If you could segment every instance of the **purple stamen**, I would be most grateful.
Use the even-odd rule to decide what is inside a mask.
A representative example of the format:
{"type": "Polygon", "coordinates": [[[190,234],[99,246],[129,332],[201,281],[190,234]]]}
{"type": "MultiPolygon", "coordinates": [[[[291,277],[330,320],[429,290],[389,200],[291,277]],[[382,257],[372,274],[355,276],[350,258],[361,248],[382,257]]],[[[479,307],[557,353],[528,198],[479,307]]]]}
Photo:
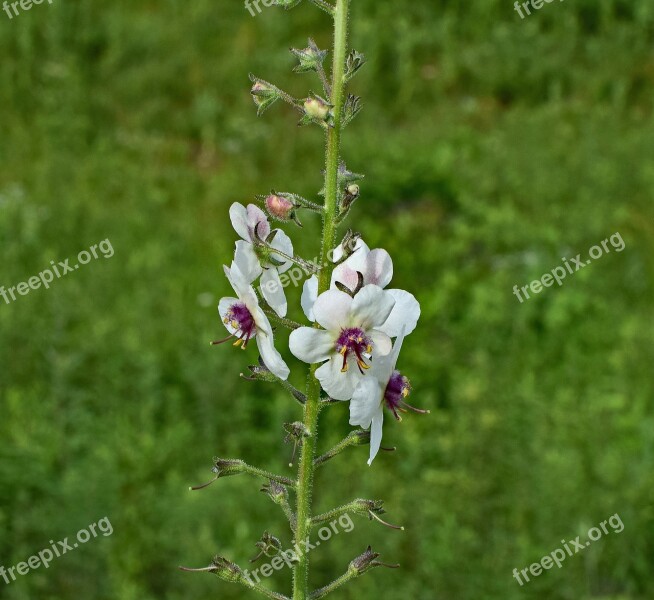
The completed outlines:
{"type": "Polygon", "coordinates": [[[399,412],[406,413],[407,409],[420,414],[429,414],[430,411],[416,408],[406,403],[404,400],[409,394],[411,390],[411,386],[409,380],[398,371],[394,371],[387,385],[384,396],[384,400],[388,409],[390,410],[398,421],[402,420],[399,412]]]}
{"type": "Polygon", "coordinates": [[[354,356],[360,372],[364,375],[364,370],[370,369],[370,365],[366,364],[364,358],[368,355],[372,354],[372,343],[370,339],[362,329],[356,328],[346,328],[342,329],[335,345],[337,352],[343,356],[343,364],[341,372],[346,372],[348,369],[348,359],[350,355],[354,356]]]}
{"type": "Polygon", "coordinates": [[[234,345],[241,345],[242,349],[245,349],[249,341],[256,333],[256,324],[253,316],[245,304],[240,301],[231,305],[224,318],[224,323],[229,325],[236,331],[230,336],[222,340],[212,343],[215,344],[220,344],[225,342],[235,336],[238,338],[234,345]]]}

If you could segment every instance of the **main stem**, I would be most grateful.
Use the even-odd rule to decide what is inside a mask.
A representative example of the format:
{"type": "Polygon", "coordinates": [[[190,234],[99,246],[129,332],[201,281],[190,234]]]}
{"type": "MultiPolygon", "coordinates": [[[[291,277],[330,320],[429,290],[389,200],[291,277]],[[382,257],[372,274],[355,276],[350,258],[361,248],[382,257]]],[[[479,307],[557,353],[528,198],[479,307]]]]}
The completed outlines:
{"type": "MultiPolygon", "coordinates": [[[[336,242],[336,222],[338,207],[338,175],[342,112],[344,97],[344,80],[347,46],[349,0],[337,0],[334,17],[334,38],[331,105],[333,105],[334,125],[327,133],[326,154],[325,199],[321,254],[318,291],[319,294],[329,289],[332,269],[329,254],[336,242]]],[[[317,428],[320,409],[320,384],[314,375],[319,365],[315,364],[310,367],[310,373],[307,388],[307,400],[304,410],[304,424],[311,435],[304,440],[300,457],[297,491],[297,519],[296,542],[299,548],[303,548],[302,543],[310,535],[311,503],[317,436],[317,428]]],[[[309,594],[308,585],[309,557],[303,552],[294,571],[293,590],[293,600],[307,600],[309,594]]]]}

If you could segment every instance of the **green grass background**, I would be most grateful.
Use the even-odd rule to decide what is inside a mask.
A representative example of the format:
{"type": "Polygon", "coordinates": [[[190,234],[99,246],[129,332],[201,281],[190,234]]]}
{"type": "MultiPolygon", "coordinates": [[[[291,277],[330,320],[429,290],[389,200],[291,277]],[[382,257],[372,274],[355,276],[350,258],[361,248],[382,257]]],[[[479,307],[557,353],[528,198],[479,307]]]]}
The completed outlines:
{"type": "MultiPolygon", "coordinates": [[[[316,477],[315,507],[321,511],[356,497],[385,499],[388,520],[406,525],[402,534],[361,519],[352,533],[338,535],[312,554],[312,585],[319,587],[339,575],[369,543],[401,571],[376,570],[336,593],[335,598],[447,600],[635,600],[654,598],[654,411],[653,368],[654,4],[645,0],[572,0],[552,3],[521,21],[509,0],[353,0],[352,42],[370,61],[352,85],[366,109],[346,131],[343,157],[366,178],[350,222],[373,247],[386,247],[395,259],[394,286],[412,290],[423,304],[422,324],[407,340],[399,367],[413,382],[412,403],[432,410],[430,417],[409,415],[400,425],[388,418],[384,441],[399,448],[367,468],[365,447],[338,457],[316,477]],[[617,512],[626,526],[522,588],[512,578],[513,567],[523,568],[617,512]],[[618,231],[627,245],[522,305],[511,292],[618,231]]],[[[300,96],[319,86],[308,76],[294,76],[288,46],[303,47],[310,34],[324,47],[332,37],[327,16],[305,2],[291,13],[269,8],[253,19],[239,0],[115,0],[111,2],[54,0],[10,20],[0,12],[0,285],[12,286],[108,237],[116,252],[0,309],[0,564],[8,567],[107,515],[115,531],[0,589],[6,600],[146,600],[241,599],[250,595],[210,576],[179,573],[176,565],[203,566],[217,553],[245,565],[265,528],[289,542],[282,515],[247,477],[228,478],[199,493],[186,488],[209,479],[212,456],[237,457],[287,475],[290,448],[282,443],[282,423],[300,418],[298,407],[277,388],[243,381],[238,375],[257,355],[206,344],[225,333],[214,306],[231,291],[221,272],[236,240],[227,216],[228,206],[274,187],[314,198],[321,185],[323,139],[319,129],[296,129],[296,115],[280,105],[258,120],[248,92],[250,70],[300,96]]],[[[325,449],[349,432],[345,404],[324,413],[319,447],[325,449]]],[[[305,229],[287,228],[301,254],[316,256],[319,221],[308,216],[305,229]]],[[[289,592],[289,572],[270,578],[274,589],[289,592]]],[[[287,353],[295,384],[303,383],[303,366],[287,353]]],[[[300,319],[299,290],[291,291],[292,315],[300,319]]]]}

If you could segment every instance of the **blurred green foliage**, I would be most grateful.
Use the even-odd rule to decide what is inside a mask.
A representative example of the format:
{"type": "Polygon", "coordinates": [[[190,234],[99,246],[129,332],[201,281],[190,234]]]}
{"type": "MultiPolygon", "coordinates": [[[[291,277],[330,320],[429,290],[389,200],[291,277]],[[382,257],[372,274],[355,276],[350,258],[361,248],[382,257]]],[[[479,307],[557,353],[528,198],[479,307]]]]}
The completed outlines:
{"type": "MultiPolygon", "coordinates": [[[[654,92],[654,4],[641,0],[580,0],[551,4],[521,22],[509,0],[355,0],[352,43],[370,59],[353,85],[367,107],[346,133],[344,155],[350,167],[367,175],[351,221],[373,247],[386,247],[395,259],[395,286],[414,291],[424,306],[421,326],[406,342],[400,366],[413,382],[413,403],[432,410],[431,417],[408,416],[401,425],[387,419],[384,443],[399,447],[367,468],[365,448],[340,456],[318,473],[315,506],[322,511],[355,497],[385,498],[389,519],[408,527],[400,534],[363,520],[312,554],[312,579],[316,588],[336,577],[370,542],[386,561],[403,563],[401,571],[377,570],[334,595],[339,598],[630,600],[653,598],[654,538],[653,282],[654,92]],[[523,568],[617,512],[626,526],[522,588],[512,578],[513,567],[523,568]],[[627,245],[522,305],[511,292],[618,231],[627,245]]],[[[247,477],[233,477],[191,494],[187,487],[210,479],[211,456],[240,457],[264,468],[290,474],[281,424],[299,418],[299,409],[280,390],[238,379],[255,355],[206,344],[224,332],[214,306],[229,290],[220,266],[229,262],[235,236],[227,218],[228,206],[274,187],[313,197],[321,186],[322,134],[316,129],[295,129],[296,115],[279,106],[257,121],[248,91],[250,70],[302,97],[317,83],[292,74],[288,46],[302,47],[309,34],[324,48],[332,36],[326,16],[306,3],[289,13],[269,8],[253,19],[240,1],[182,0],[90,2],[54,0],[10,20],[0,12],[0,285],[11,286],[103,239],[110,238],[115,253],[9,305],[0,302],[0,565],[10,566],[107,515],[115,534],[100,538],[0,590],[6,600],[245,598],[244,591],[208,576],[179,573],[176,565],[203,566],[217,553],[246,565],[264,528],[289,541],[282,515],[247,477]]],[[[326,411],[320,432],[325,449],[349,432],[345,404],[326,411]]],[[[314,257],[319,223],[309,217],[304,230],[289,230],[302,254],[314,257]]],[[[288,591],[289,572],[271,578],[276,589],[288,591]]],[[[294,382],[303,384],[303,366],[292,360],[294,382]]]]}

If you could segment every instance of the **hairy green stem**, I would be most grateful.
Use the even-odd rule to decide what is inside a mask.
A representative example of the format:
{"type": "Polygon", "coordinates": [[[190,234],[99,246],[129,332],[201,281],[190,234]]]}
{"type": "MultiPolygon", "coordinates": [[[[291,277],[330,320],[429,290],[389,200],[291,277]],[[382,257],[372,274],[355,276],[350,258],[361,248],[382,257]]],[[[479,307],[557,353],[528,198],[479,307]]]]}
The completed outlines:
{"type": "MultiPolygon", "coordinates": [[[[319,294],[329,289],[332,267],[329,257],[336,240],[336,222],[338,214],[338,175],[342,112],[344,97],[344,78],[347,50],[349,0],[337,0],[334,12],[334,41],[331,95],[330,102],[334,108],[334,125],[327,131],[325,185],[325,202],[320,265],[327,265],[319,271],[318,278],[319,282],[318,289],[319,294]]],[[[304,410],[304,425],[312,435],[303,442],[298,472],[297,489],[297,524],[295,540],[298,545],[304,542],[309,534],[311,526],[311,504],[318,422],[321,388],[314,374],[319,366],[315,364],[310,367],[310,373],[307,388],[307,400],[304,410]]],[[[307,553],[303,553],[294,571],[293,590],[293,600],[307,600],[309,596],[308,585],[309,558],[307,553]]]]}

